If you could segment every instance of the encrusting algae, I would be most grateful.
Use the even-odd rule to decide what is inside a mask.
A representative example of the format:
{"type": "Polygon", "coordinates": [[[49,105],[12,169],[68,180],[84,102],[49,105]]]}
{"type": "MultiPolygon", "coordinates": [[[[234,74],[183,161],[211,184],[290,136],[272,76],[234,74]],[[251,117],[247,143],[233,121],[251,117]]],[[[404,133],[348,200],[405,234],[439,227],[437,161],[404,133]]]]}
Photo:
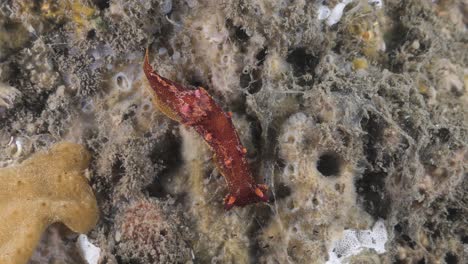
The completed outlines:
{"type": "Polygon", "coordinates": [[[0,169],[0,218],[2,222],[0,229],[0,263],[7,264],[16,264],[27,263],[42,234],[49,224],[61,222],[73,231],[79,233],[87,233],[98,221],[98,208],[96,200],[91,188],[88,184],[83,172],[88,166],[90,159],[90,154],[80,145],[66,142],[56,144],[48,152],[36,154],[18,166],[4,168],[0,169]]]}

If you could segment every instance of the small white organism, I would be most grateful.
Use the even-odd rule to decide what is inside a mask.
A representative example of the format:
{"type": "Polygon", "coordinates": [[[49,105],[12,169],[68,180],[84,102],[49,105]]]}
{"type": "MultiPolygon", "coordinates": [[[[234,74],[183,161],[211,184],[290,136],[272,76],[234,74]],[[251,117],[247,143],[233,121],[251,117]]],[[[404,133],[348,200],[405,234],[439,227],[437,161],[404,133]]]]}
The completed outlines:
{"type": "Polygon", "coordinates": [[[190,8],[194,8],[198,6],[199,4],[197,0],[185,0],[185,1],[190,8]]]}
{"type": "Polygon", "coordinates": [[[129,76],[123,72],[118,72],[114,77],[114,82],[117,88],[122,91],[125,92],[127,92],[131,90],[132,86],[132,80],[130,80],[129,76]]]}
{"type": "Polygon", "coordinates": [[[318,20],[323,20],[327,19],[330,15],[331,11],[328,7],[324,5],[320,5],[317,12],[318,16],[317,15],[318,20]]]}
{"type": "Polygon", "coordinates": [[[172,0],[163,0],[160,4],[160,9],[162,13],[166,15],[170,13],[172,10],[172,0]]]}
{"type": "Polygon", "coordinates": [[[24,139],[20,138],[20,137],[18,138],[12,137],[8,145],[11,147],[12,151],[12,156],[13,158],[17,158],[20,157],[23,152],[24,146],[24,139]]]}
{"type": "MultiPolygon", "coordinates": [[[[320,5],[318,8],[317,15],[317,19],[320,20],[326,20],[326,22],[328,26],[332,26],[340,21],[340,20],[343,15],[344,10],[347,5],[353,1],[354,0],[342,0],[341,2],[337,4],[331,9],[325,5],[320,5]]],[[[382,8],[383,6],[383,1],[381,0],[368,0],[369,4],[378,8],[382,8]]]]}
{"type": "Polygon", "coordinates": [[[371,230],[344,230],[342,239],[340,240],[333,241],[332,247],[329,251],[329,260],[325,263],[330,264],[335,264],[348,263],[350,257],[358,254],[365,249],[374,250],[379,254],[385,253],[385,243],[387,242],[388,238],[387,232],[383,220],[380,219],[376,222],[371,230]]]}
{"type": "Polygon", "coordinates": [[[101,249],[90,243],[87,236],[82,234],[78,236],[77,244],[80,252],[82,256],[87,262],[89,264],[97,264],[99,260],[101,249]]]}
{"type": "Polygon", "coordinates": [[[13,105],[15,100],[20,94],[20,92],[15,88],[6,84],[0,82],[0,114],[2,111],[2,107],[4,112],[5,109],[10,109],[13,105]]]}
{"type": "Polygon", "coordinates": [[[343,11],[347,4],[351,2],[353,0],[345,0],[340,3],[339,3],[332,9],[330,14],[326,22],[328,26],[331,26],[339,22],[343,14],[343,11]]]}
{"type": "Polygon", "coordinates": [[[378,8],[382,8],[383,6],[383,0],[368,0],[368,2],[369,4],[378,8]]]}

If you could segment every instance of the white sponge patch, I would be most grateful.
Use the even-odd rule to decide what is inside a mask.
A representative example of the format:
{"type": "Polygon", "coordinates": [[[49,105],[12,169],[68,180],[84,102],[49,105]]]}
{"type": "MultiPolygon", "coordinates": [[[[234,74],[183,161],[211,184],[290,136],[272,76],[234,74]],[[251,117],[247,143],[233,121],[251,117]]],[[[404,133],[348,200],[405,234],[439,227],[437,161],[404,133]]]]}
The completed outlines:
{"type": "Polygon", "coordinates": [[[349,256],[350,257],[358,254],[362,251],[366,249],[373,250],[380,254],[385,252],[385,244],[388,239],[387,232],[383,220],[378,220],[373,227],[372,230],[345,230],[343,233],[343,238],[340,240],[333,241],[333,245],[329,252],[329,260],[325,263],[329,264],[333,264],[348,263],[349,256]]]}

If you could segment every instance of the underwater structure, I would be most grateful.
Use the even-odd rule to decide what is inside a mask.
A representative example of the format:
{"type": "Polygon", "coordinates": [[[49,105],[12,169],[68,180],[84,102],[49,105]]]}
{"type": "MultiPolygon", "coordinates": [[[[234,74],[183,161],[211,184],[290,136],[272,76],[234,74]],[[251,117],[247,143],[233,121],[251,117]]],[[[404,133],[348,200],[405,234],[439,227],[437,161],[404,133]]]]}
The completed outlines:
{"type": "MultiPolygon", "coordinates": [[[[0,205],[3,224],[0,228],[0,262],[13,264],[58,263],[88,264],[163,263],[465,263],[468,252],[468,182],[467,178],[468,156],[468,61],[467,30],[468,4],[462,0],[415,1],[380,0],[251,0],[218,1],[214,0],[44,0],[30,1],[8,0],[0,2],[0,205]],[[148,48],[149,64],[161,78],[188,89],[195,106],[206,98],[222,112],[236,137],[221,136],[222,132],[197,134],[187,121],[179,123],[154,101],[151,85],[143,70],[144,56],[148,48]],[[213,146],[206,144],[215,138],[228,154],[213,163],[213,146]],[[249,199],[229,198],[235,186],[249,187],[249,199]],[[225,172],[242,158],[245,177],[225,172]],[[13,234],[23,234],[20,241],[10,242],[13,234]],[[196,96],[197,87],[203,87],[203,95],[196,96]]],[[[181,114],[199,109],[181,106],[181,114]]]]}

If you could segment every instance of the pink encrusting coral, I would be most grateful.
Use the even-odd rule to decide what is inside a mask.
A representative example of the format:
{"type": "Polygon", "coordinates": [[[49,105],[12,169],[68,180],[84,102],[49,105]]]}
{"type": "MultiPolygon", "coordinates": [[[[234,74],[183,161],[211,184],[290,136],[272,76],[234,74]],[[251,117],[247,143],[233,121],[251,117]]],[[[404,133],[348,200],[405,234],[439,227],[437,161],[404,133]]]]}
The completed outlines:
{"type": "Polygon", "coordinates": [[[151,86],[155,104],[159,109],[169,117],[185,125],[193,127],[204,139],[214,152],[214,161],[219,170],[226,180],[228,186],[229,192],[225,199],[225,207],[227,210],[235,206],[243,206],[261,201],[268,202],[268,197],[266,193],[267,189],[266,185],[256,183],[253,178],[250,168],[245,156],[247,151],[241,143],[231,119],[231,114],[224,111],[204,89],[200,87],[195,90],[191,90],[179,84],[160,76],[155,72],[150,64],[147,51],[145,58],[144,65],[144,71],[148,79],[151,86]]]}
{"type": "Polygon", "coordinates": [[[130,261],[133,259],[140,259],[144,261],[143,263],[183,263],[190,258],[190,249],[186,241],[188,239],[180,216],[176,211],[167,209],[168,201],[162,202],[152,199],[136,199],[125,205],[123,210],[121,211],[116,219],[116,240],[118,243],[118,250],[124,261],[130,261]]]}

